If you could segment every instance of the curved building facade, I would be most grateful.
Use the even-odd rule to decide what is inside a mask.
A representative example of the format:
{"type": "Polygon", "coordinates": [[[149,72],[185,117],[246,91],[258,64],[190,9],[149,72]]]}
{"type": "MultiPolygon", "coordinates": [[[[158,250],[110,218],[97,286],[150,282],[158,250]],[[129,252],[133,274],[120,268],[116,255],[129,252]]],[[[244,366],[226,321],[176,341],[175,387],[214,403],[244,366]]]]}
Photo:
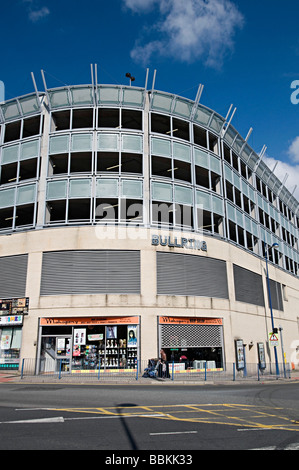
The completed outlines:
{"type": "MultiPolygon", "coordinates": [[[[274,363],[274,353],[268,339],[275,326],[283,337],[284,360],[295,363],[299,323],[298,237],[299,219],[298,202],[230,123],[229,115],[225,118],[195,101],[159,91],[128,86],[86,85],[51,89],[7,101],[0,105],[0,249],[1,343],[0,368],[19,367],[22,357],[35,359],[37,371],[44,371],[46,362],[54,370],[61,361],[67,371],[97,370],[99,366],[112,370],[136,368],[136,361],[158,356],[161,349],[165,350],[168,360],[178,363],[181,356],[187,357],[189,367],[224,369],[228,363],[274,363]]],[[[278,346],[279,362],[284,362],[278,346]]]]}

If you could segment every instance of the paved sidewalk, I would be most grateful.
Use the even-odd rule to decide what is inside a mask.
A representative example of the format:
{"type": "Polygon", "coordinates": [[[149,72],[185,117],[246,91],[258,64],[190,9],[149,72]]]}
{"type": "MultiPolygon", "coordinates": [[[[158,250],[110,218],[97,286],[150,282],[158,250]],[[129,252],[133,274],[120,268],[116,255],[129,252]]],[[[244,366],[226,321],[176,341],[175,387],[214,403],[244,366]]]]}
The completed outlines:
{"type": "Polygon", "coordinates": [[[69,374],[60,376],[48,376],[44,375],[34,376],[26,376],[22,378],[20,372],[2,371],[0,374],[0,383],[16,383],[23,384],[27,383],[50,384],[54,384],[97,385],[117,384],[124,385],[128,384],[143,385],[204,385],[225,385],[257,383],[265,384],[266,383],[274,383],[277,381],[280,383],[289,383],[299,381],[299,371],[291,371],[290,376],[286,378],[282,377],[276,378],[276,375],[266,376],[262,376],[258,382],[257,377],[236,378],[235,380],[226,376],[209,377],[205,381],[203,377],[184,377],[180,376],[168,379],[156,378],[156,379],[140,377],[136,381],[136,376],[107,376],[101,375],[99,380],[97,375],[93,376],[73,375],[69,374]]]}

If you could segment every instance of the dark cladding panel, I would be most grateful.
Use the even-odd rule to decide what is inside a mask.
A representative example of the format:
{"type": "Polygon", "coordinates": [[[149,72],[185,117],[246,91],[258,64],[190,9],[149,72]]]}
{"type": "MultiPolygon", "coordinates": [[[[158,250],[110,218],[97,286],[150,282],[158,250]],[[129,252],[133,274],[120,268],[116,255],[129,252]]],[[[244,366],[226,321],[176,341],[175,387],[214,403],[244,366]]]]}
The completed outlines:
{"type": "Polygon", "coordinates": [[[236,300],[242,302],[251,304],[259,306],[265,306],[263,287],[262,276],[258,274],[236,265],[233,265],[234,275],[235,290],[235,294],[236,300]]]}
{"type": "Polygon", "coordinates": [[[228,286],[226,266],[226,262],[221,260],[194,255],[162,252],[157,252],[157,293],[160,295],[173,295],[196,296],[228,299],[228,286]]]}
{"type": "Polygon", "coordinates": [[[26,293],[26,286],[27,270],[28,256],[26,253],[25,255],[21,255],[2,257],[0,259],[0,298],[8,299],[11,298],[21,298],[25,297],[26,293]]]}
{"type": "Polygon", "coordinates": [[[69,251],[47,252],[43,253],[43,259],[41,285],[41,296],[52,295],[116,294],[140,294],[140,251],[104,250],[90,251],[69,251]]]}

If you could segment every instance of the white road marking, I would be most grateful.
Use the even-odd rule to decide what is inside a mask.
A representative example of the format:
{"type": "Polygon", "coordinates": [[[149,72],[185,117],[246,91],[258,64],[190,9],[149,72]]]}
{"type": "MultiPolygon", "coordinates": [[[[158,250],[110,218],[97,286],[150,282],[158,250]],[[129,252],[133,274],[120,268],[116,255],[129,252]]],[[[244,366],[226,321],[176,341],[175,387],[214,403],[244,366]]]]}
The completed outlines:
{"type": "Polygon", "coordinates": [[[161,435],[169,435],[186,434],[196,434],[199,432],[195,431],[187,431],[183,432],[166,432],[154,433],[150,433],[148,434],[152,436],[161,435]]]}

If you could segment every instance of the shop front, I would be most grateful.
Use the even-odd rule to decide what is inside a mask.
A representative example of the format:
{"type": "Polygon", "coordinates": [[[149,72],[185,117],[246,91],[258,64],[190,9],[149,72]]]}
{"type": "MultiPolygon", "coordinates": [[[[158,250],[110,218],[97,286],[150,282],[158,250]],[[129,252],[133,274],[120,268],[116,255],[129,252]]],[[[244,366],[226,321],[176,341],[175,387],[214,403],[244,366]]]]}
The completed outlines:
{"type": "Polygon", "coordinates": [[[37,367],[37,373],[47,373],[59,371],[74,373],[90,373],[102,370],[122,371],[136,369],[139,356],[139,316],[130,317],[98,317],[66,318],[41,318],[39,330],[39,355],[37,367]]]}
{"type": "Polygon", "coordinates": [[[223,321],[219,318],[193,318],[160,316],[159,319],[159,347],[165,351],[170,370],[172,370],[173,363],[175,372],[206,370],[223,370],[224,366],[223,321]]]}
{"type": "Polygon", "coordinates": [[[1,299],[0,302],[0,370],[4,370],[19,369],[22,335],[22,331],[24,315],[28,315],[29,302],[29,298],[24,298],[20,299],[1,299]]]}

